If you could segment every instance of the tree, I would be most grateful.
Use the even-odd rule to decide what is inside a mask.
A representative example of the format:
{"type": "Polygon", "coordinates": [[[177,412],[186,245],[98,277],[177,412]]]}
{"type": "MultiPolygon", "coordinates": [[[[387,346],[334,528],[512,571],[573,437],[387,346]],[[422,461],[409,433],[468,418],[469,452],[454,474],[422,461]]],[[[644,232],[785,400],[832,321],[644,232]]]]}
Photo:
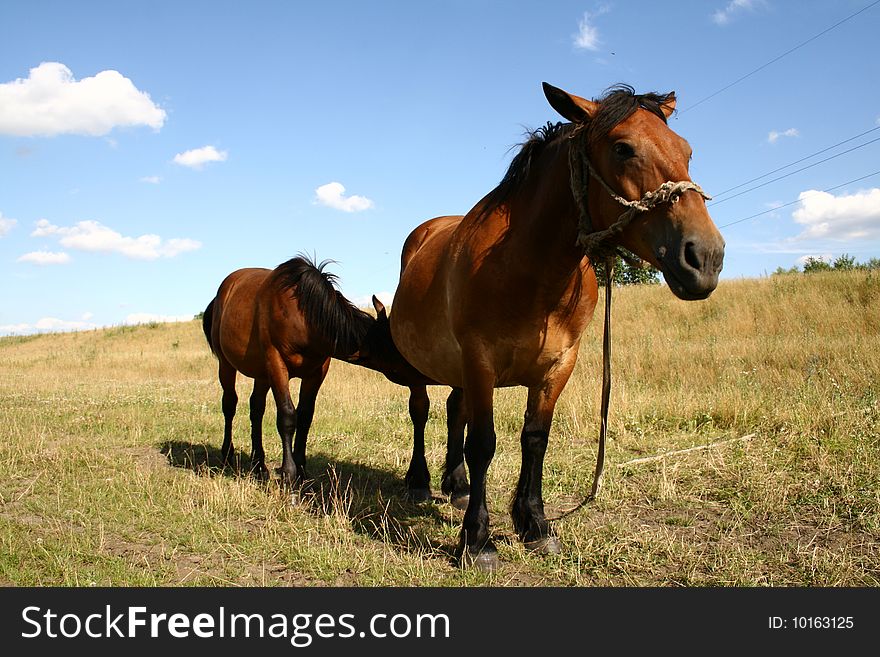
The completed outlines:
{"type": "MultiPolygon", "coordinates": [[[[613,282],[616,286],[646,284],[651,285],[660,283],[660,271],[644,262],[644,267],[631,265],[618,255],[615,260],[613,282]]],[[[598,263],[594,265],[596,274],[600,286],[604,286],[605,282],[605,268],[603,263],[598,263]]]]}
{"type": "MultiPolygon", "coordinates": [[[[859,270],[866,271],[880,269],[880,259],[873,257],[863,263],[856,261],[855,257],[845,253],[839,256],[830,262],[818,257],[811,256],[807,258],[803,269],[803,273],[811,273],[833,271],[850,271],[859,270]]],[[[781,275],[798,273],[800,271],[796,265],[788,269],[779,266],[773,273],[773,275],[781,275]]]]}
{"type": "Polygon", "coordinates": [[[857,268],[857,264],[855,258],[848,254],[844,253],[835,259],[832,266],[835,271],[849,271],[857,268]]]}
{"type": "Polygon", "coordinates": [[[806,261],[803,268],[804,273],[812,273],[829,271],[833,270],[831,264],[820,258],[809,256],[806,261]]]}

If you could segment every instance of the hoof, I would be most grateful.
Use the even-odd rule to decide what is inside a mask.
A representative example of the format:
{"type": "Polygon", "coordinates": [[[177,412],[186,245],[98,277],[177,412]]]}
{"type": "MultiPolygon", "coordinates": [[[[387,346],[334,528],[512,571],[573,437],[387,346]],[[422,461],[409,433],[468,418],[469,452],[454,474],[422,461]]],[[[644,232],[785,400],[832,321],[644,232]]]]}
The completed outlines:
{"type": "Polygon", "coordinates": [[[528,541],[524,543],[525,549],[531,552],[542,555],[556,555],[561,553],[562,549],[561,541],[556,536],[548,536],[532,541],[528,541]]]}
{"type": "Polygon", "coordinates": [[[269,473],[267,468],[263,465],[259,465],[251,468],[250,473],[253,477],[259,481],[267,481],[269,478],[269,473]]]}
{"type": "Polygon", "coordinates": [[[450,498],[450,502],[453,507],[462,511],[466,510],[469,504],[469,494],[464,495],[460,495],[456,496],[454,495],[450,498]]]}
{"type": "Polygon", "coordinates": [[[430,501],[432,498],[431,488],[425,487],[423,488],[408,488],[406,491],[406,497],[410,502],[417,503],[422,503],[430,501]]]}
{"type": "Polygon", "coordinates": [[[464,569],[470,569],[484,573],[491,573],[498,569],[499,561],[498,556],[495,548],[486,548],[475,554],[466,548],[459,559],[459,566],[464,569]]]}

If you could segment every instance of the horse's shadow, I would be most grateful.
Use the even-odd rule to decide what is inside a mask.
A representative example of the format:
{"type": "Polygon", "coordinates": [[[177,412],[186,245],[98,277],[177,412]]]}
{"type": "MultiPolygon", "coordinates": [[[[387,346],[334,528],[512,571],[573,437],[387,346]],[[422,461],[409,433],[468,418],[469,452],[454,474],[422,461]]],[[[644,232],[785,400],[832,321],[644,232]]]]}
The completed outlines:
{"type": "MultiPolygon", "coordinates": [[[[345,518],[355,532],[374,539],[388,542],[412,552],[432,552],[455,562],[454,546],[438,539],[438,526],[456,527],[461,520],[451,518],[452,509],[447,500],[436,496],[429,502],[415,503],[407,499],[404,481],[397,472],[368,465],[339,459],[320,452],[309,453],[306,467],[309,476],[299,495],[298,506],[317,517],[335,516],[345,518]]],[[[224,465],[221,449],[207,444],[171,440],[160,444],[160,450],[171,466],[190,470],[201,476],[222,476],[236,478],[249,476],[251,461],[249,455],[236,450],[232,466],[224,465]]],[[[273,475],[269,485],[279,486],[280,479],[273,475]]]]}

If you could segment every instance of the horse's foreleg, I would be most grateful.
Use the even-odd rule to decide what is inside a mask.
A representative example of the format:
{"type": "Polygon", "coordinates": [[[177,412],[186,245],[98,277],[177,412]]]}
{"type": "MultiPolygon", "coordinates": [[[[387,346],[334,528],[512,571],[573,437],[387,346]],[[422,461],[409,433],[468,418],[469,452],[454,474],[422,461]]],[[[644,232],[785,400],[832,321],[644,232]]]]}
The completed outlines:
{"type": "Polygon", "coordinates": [[[549,433],[556,402],[569,377],[575,363],[571,362],[556,369],[553,378],[536,387],[529,388],[527,407],[521,438],[522,461],[520,475],[511,509],[514,527],[527,549],[547,554],[557,554],[561,548],[559,540],[555,537],[545,516],[542,493],[542,477],[544,457],[547,449],[549,433]]]}
{"type": "Polygon", "coordinates": [[[251,473],[261,480],[268,479],[268,473],[265,463],[265,456],[262,441],[262,423],[266,405],[266,397],[271,384],[265,379],[255,379],[254,386],[250,399],[251,440],[252,444],[251,463],[251,473]]]}
{"type": "Polygon", "coordinates": [[[224,466],[232,464],[234,451],[233,447],[232,428],[238,400],[235,388],[236,380],[236,369],[220,355],[219,358],[218,378],[222,389],[222,400],[221,405],[224,418],[224,437],[221,452],[224,466]]]}
{"type": "Polygon", "coordinates": [[[447,418],[447,443],[445,463],[441,486],[442,492],[450,497],[450,502],[454,507],[463,510],[467,508],[469,500],[469,486],[464,461],[464,444],[466,421],[466,411],[463,390],[459,388],[452,388],[446,402],[447,418]]]}
{"type": "Polygon", "coordinates": [[[413,502],[423,502],[431,499],[430,476],[425,456],[425,429],[429,413],[430,403],[426,386],[410,386],[409,412],[413,427],[413,448],[411,460],[405,479],[407,495],[413,502]]]}
{"type": "MultiPolygon", "coordinates": [[[[465,373],[464,387],[468,407],[467,436],[464,448],[465,459],[471,477],[469,502],[463,520],[458,552],[461,565],[474,567],[484,571],[492,571],[497,567],[498,557],[489,532],[489,515],[486,503],[486,479],[488,468],[495,453],[496,441],[493,412],[494,378],[491,373],[476,369],[465,373]]],[[[469,359],[472,363],[478,359],[469,359]]]]}
{"type": "Polygon", "coordinates": [[[293,461],[296,467],[300,484],[306,477],[305,464],[308,433],[313,419],[317,395],[329,369],[330,359],[328,358],[317,371],[302,378],[300,388],[295,433],[295,440],[292,452],[293,461]]]}

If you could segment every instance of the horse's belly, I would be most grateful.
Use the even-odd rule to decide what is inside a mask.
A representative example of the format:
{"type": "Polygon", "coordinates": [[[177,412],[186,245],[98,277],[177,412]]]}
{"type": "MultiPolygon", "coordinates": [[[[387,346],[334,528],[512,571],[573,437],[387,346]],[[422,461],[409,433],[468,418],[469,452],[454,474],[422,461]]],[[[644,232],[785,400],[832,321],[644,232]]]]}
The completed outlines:
{"type": "Polygon", "coordinates": [[[461,386],[461,352],[459,344],[452,332],[443,305],[438,302],[416,303],[414,290],[405,291],[398,287],[390,319],[393,340],[401,354],[419,371],[439,383],[454,386],[461,386]]]}
{"type": "Polygon", "coordinates": [[[420,372],[439,383],[457,387],[462,386],[461,361],[461,352],[455,337],[441,329],[439,324],[428,322],[413,323],[409,322],[398,322],[396,331],[392,332],[394,341],[403,356],[420,372]]]}

